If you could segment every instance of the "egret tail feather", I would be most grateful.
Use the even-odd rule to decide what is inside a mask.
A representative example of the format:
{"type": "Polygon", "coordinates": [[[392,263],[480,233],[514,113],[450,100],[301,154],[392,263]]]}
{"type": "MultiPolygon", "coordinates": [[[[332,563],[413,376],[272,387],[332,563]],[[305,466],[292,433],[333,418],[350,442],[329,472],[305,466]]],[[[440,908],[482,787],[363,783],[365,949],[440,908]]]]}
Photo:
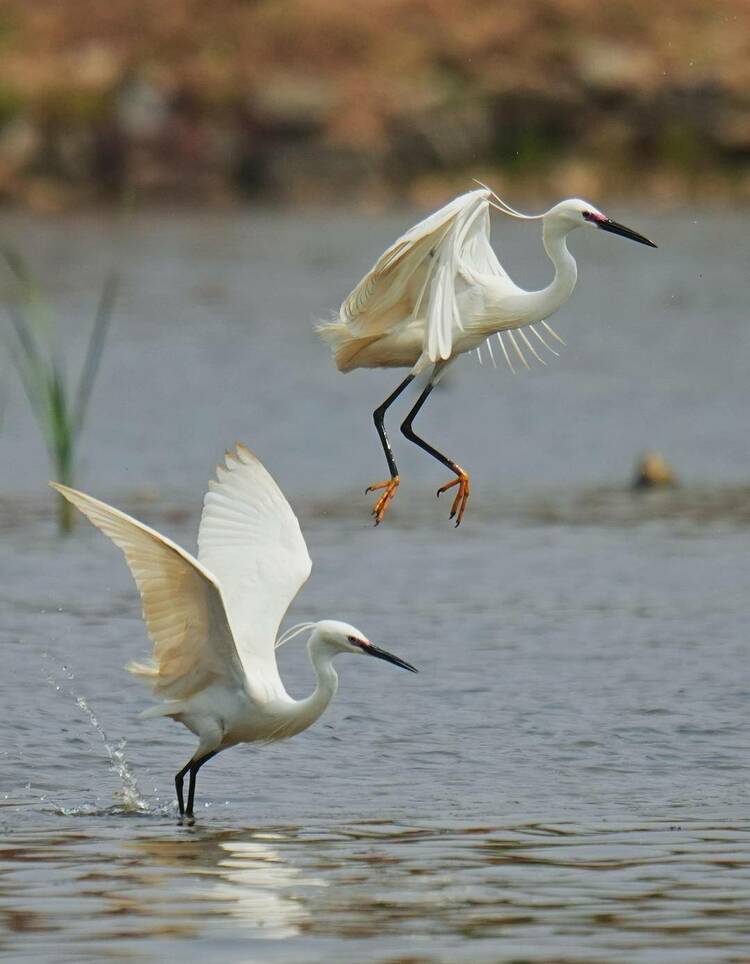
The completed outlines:
{"type": "Polygon", "coordinates": [[[496,334],[502,349],[504,357],[509,368],[514,375],[515,373],[515,369],[511,361],[506,347],[504,341],[500,332],[497,332],[496,334]]]}
{"type": "Polygon", "coordinates": [[[537,352],[529,340],[522,328],[518,329],[518,333],[522,338],[525,343],[532,354],[540,363],[546,367],[547,364],[541,357],[537,352]]]}
{"type": "Polygon", "coordinates": [[[516,353],[523,364],[528,370],[530,367],[526,359],[518,345],[514,336],[513,332],[511,330],[507,330],[506,333],[516,353]]]}
{"type": "Polygon", "coordinates": [[[528,326],[528,327],[545,348],[557,357],[560,357],[559,352],[552,348],[546,341],[543,337],[536,329],[533,324],[528,326]]]}
{"type": "Polygon", "coordinates": [[[541,323],[545,328],[561,345],[565,346],[566,344],[564,340],[554,331],[547,321],[543,320],[541,323]]]}

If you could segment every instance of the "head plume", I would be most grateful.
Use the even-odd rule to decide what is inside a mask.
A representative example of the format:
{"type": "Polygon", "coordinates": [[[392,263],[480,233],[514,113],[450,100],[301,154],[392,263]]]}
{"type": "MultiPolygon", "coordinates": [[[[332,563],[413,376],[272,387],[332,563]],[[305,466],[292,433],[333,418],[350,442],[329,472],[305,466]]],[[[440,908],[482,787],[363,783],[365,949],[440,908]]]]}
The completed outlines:
{"type": "Polygon", "coordinates": [[[291,627],[278,637],[275,643],[275,649],[280,647],[305,631],[313,629],[317,624],[314,622],[302,622],[291,627]]]}
{"type": "Polygon", "coordinates": [[[514,209],[502,199],[490,188],[487,185],[475,178],[473,180],[483,188],[488,191],[494,200],[489,200],[489,204],[496,209],[509,216],[526,220],[536,220],[541,219],[544,215],[532,215],[521,213],[514,209]]]}

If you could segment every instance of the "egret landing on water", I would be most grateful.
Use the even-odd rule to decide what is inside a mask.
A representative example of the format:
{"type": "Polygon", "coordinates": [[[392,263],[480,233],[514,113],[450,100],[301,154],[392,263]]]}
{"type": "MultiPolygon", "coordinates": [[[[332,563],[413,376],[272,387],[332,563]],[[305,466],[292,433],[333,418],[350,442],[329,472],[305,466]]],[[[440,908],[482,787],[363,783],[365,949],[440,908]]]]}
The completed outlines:
{"type": "MultiPolygon", "coordinates": [[[[534,216],[518,213],[485,186],[457,198],[409,230],[388,249],[342,304],[338,320],[320,325],[317,330],[331,346],[338,369],[344,373],[358,368],[411,367],[409,375],[374,412],[374,419],[390,472],[390,479],[370,486],[367,491],[383,490],[373,509],[376,525],[380,523],[397,490],[400,478],[384,423],[385,412],[417,375],[431,368],[427,383],[400,428],[405,436],[452,471],[456,477],[438,489],[438,495],[457,485],[450,515],[460,525],[470,493],[469,475],[455,462],[414,433],[413,422],[442,374],[457,355],[479,348],[490,336],[496,333],[510,369],[513,357],[528,367],[524,349],[544,364],[524,329],[528,328],[538,344],[557,355],[544,336],[561,341],[545,320],[568,300],[577,282],[577,265],[567,246],[567,235],[576,228],[590,226],[654,247],[653,242],[607,217],[587,202],[577,199],[563,200],[544,214],[534,216]],[[515,218],[542,221],[542,243],[555,269],[554,279],[544,290],[526,291],[515,284],[500,264],[490,244],[489,207],[515,218]]],[[[490,341],[486,345],[494,363],[490,341]]]]}
{"type": "Polygon", "coordinates": [[[338,678],[331,661],[341,652],[375,657],[416,673],[415,667],[372,644],[360,631],[343,622],[328,620],[297,625],[277,640],[277,630],[288,607],[311,572],[311,562],[296,516],[273,479],[249,449],[238,444],[217,469],[217,481],[210,481],[199,526],[197,559],[147,526],[100,501],[63,485],[50,483],[123,551],[142,598],[144,619],[154,645],[153,660],[147,664],[130,664],[129,671],[146,679],[163,703],[142,713],[143,718],[166,716],[181,722],[199,738],[197,750],[175,779],[180,816],[192,817],[197,773],[203,764],[222,750],[242,742],[271,742],[291,737],[311,726],[325,710],[337,690],[338,678]],[[307,648],[317,680],[315,691],[306,699],[297,702],[287,694],[278,672],[275,649],[304,630],[312,630],[307,648]],[[189,772],[188,803],[184,807],[183,780],[189,772]]]}

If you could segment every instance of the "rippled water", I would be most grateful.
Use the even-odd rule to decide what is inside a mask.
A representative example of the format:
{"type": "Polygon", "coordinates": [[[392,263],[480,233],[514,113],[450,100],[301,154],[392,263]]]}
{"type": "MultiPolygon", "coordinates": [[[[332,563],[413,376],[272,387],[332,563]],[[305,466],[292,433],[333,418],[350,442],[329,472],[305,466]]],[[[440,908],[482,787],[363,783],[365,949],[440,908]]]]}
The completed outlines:
{"type": "MultiPolygon", "coordinates": [[[[224,446],[239,437],[255,448],[295,502],[316,566],[289,619],[343,617],[421,669],[417,677],[381,663],[340,658],[341,691],[320,724],[284,745],[233,748],[200,773],[196,826],[176,826],[172,776],[193,750],[191,734],[168,721],[138,722],[149,695],[121,667],[146,649],[134,587],[117,551],[85,524],[67,541],[56,540],[45,489],[45,457],[14,380],[5,377],[0,457],[0,955],[12,960],[433,961],[745,961],[750,953],[750,882],[747,635],[750,498],[746,436],[748,337],[741,220],[716,213],[695,218],[616,211],[618,218],[662,242],[658,254],[611,238],[611,245],[576,239],[582,286],[558,320],[569,347],[548,370],[514,377],[462,360],[424,414],[422,430],[473,470],[475,486],[465,523],[456,533],[434,492],[441,470],[397,441],[405,481],[390,518],[373,532],[363,487],[384,471],[368,413],[396,381],[392,374],[337,376],[308,331],[309,318],[325,314],[405,220],[306,216],[145,217],[122,226],[91,218],[62,223],[6,219],[4,233],[36,259],[60,307],[65,336],[80,341],[80,316],[108,262],[120,264],[126,285],[82,454],[80,483],[192,548],[204,481],[224,446]],[[685,482],[681,489],[638,497],[626,491],[634,455],[647,444],[663,448],[685,482]]],[[[514,228],[511,267],[528,284],[546,277],[535,233],[514,228]]],[[[313,684],[302,644],[292,643],[279,654],[290,692],[303,696],[313,684]]]]}
{"type": "Polygon", "coordinates": [[[11,935],[6,945],[11,954],[25,947],[59,960],[144,959],[197,959],[209,952],[214,960],[499,960],[715,960],[748,938],[747,831],[704,820],[673,828],[662,823],[604,826],[520,824],[505,827],[410,825],[374,821],[349,825],[269,826],[261,830],[199,830],[181,835],[135,830],[124,840],[121,831],[103,827],[93,835],[76,831],[20,835],[3,861],[15,867],[9,882],[19,888],[4,901],[11,935]]]}

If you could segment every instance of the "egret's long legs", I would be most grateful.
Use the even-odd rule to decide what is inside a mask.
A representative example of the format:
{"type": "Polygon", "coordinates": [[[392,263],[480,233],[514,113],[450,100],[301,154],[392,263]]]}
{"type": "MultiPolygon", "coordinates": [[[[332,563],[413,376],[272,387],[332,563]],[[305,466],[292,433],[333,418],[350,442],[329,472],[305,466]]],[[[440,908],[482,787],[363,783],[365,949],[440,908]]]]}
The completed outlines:
{"type": "Polygon", "coordinates": [[[450,514],[451,519],[456,518],[456,527],[461,523],[470,493],[470,479],[468,474],[457,464],[414,433],[412,423],[429,396],[436,383],[431,379],[417,400],[401,426],[401,430],[405,437],[416,444],[455,473],[456,478],[437,489],[437,496],[454,486],[458,486],[458,491],[454,499],[450,514]]]}
{"type": "Polygon", "coordinates": [[[213,751],[197,759],[192,759],[175,775],[175,783],[180,817],[186,816],[192,819],[197,774],[201,767],[210,759],[215,756],[218,751],[213,751]],[[184,777],[186,773],[190,774],[187,804],[187,808],[185,808],[183,796],[183,787],[184,777]]]}
{"type": "Polygon", "coordinates": [[[175,785],[178,802],[178,805],[180,817],[184,816],[183,784],[185,774],[190,770],[192,763],[192,759],[175,775],[175,785]]]}
{"type": "Polygon", "coordinates": [[[384,418],[387,410],[411,382],[415,378],[414,374],[410,374],[385,400],[373,413],[374,423],[379,436],[391,475],[391,479],[371,485],[366,489],[366,493],[381,490],[385,490],[373,507],[372,514],[375,518],[375,526],[380,523],[397,490],[400,480],[390,441],[384,426],[384,418]]]}

